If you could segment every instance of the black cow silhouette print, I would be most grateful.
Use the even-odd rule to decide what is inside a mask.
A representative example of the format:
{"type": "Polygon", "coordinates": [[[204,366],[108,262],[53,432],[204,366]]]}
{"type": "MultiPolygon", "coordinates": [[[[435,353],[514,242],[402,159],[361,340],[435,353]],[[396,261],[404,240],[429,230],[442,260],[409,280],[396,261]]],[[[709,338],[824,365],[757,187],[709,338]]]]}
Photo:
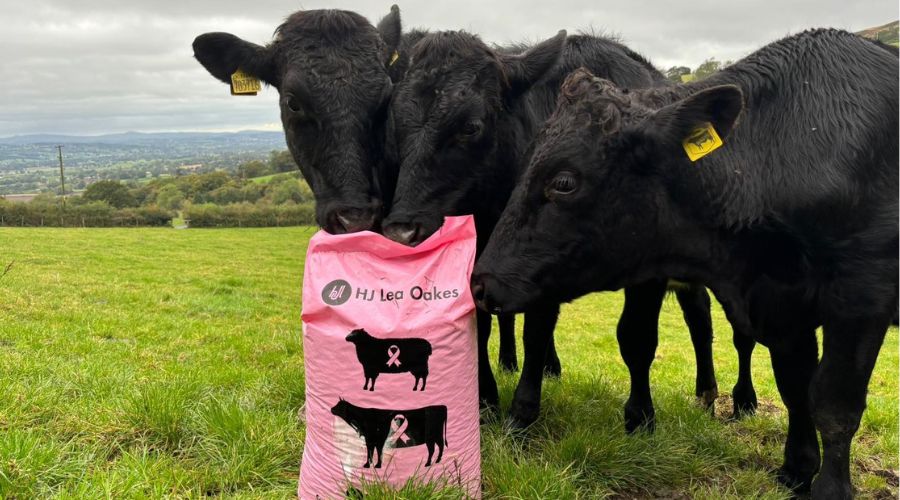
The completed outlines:
{"type": "Polygon", "coordinates": [[[346,340],[354,344],[356,348],[357,357],[363,369],[365,380],[363,390],[374,391],[375,381],[380,373],[398,373],[409,372],[416,378],[412,391],[420,390],[424,391],[429,372],[428,365],[428,360],[432,352],[432,346],[427,340],[416,338],[380,339],[372,336],[363,329],[356,329],[346,336],[346,340]],[[421,388],[418,387],[421,379],[421,388]]]}
{"type": "Polygon", "coordinates": [[[332,414],[342,419],[354,429],[366,442],[367,458],[363,468],[372,467],[373,454],[377,453],[377,460],[373,468],[381,468],[383,447],[389,441],[394,448],[406,448],[425,444],[428,454],[425,466],[431,466],[435,445],[438,449],[438,454],[433,463],[440,463],[444,449],[448,444],[446,439],[447,407],[443,405],[437,405],[405,410],[395,410],[358,407],[341,398],[331,410],[332,414]]]}

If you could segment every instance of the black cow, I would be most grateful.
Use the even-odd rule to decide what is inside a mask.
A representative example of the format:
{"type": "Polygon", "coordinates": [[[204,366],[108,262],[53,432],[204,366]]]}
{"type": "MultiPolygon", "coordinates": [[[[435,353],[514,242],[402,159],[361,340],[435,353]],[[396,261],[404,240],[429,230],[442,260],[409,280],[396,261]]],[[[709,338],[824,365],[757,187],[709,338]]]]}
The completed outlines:
{"type": "Polygon", "coordinates": [[[479,306],[513,312],[547,300],[566,301],[595,290],[613,290],[657,276],[678,276],[707,283],[723,303],[730,322],[769,348],[776,381],[789,415],[785,459],[777,477],[785,484],[802,490],[812,485],[813,498],[849,498],[852,494],[849,466],[850,444],[864,410],[868,382],[898,299],[898,56],[855,35],[835,30],[810,30],[774,43],[704,80],[667,89],[627,90],[579,69],[565,81],[557,109],[537,139],[529,169],[515,191],[472,277],[479,306]],[[680,144],[694,130],[708,121],[724,140],[724,146],[691,164],[680,144]],[[823,326],[823,358],[817,359],[816,328],[823,326]],[[821,464],[816,429],[821,433],[824,455],[821,464]]]}
{"type": "Polygon", "coordinates": [[[400,11],[396,4],[376,28],[356,12],[337,10],[312,10],[295,12],[277,29],[274,41],[265,47],[248,42],[228,33],[207,33],[195,38],[193,45],[195,57],[215,77],[227,83],[238,67],[277,89],[280,95],[281,117],[288,147],[315,195],[317,223],[331,233],[346,233],[376,228],[393,194],[396,172],[382,162],[383,131],[387,107],[392,89],[392,78],[407,64],[405,44],[418,38],[418,33],[401,36],[400,11]]]}
{"type": "Polygon", "coordinates": [[[413,391],[420,390],[424,391],[429,372],[428,360],[432,352],[432,346],[427,340],[418,338],[380,339],[372,336],[364,329],[354,329],[345,339],[355,345],[357,357],[363,369],[365,378],[364,390],[374,391],[375,380],[380,373],[399,373],[410,372],[415,378],[413,391]],[[421,389],[417,388],[421,379],[421,389]]]}
{"type": "Polygon", "coordinates": [[[367,459],[363,467],[368,468],[372,466],[373,452],[377,452],[377,461],[373,468],[381,468],[383,447],[389,439],[393,448],[403,448],[425,444],[428,454],[425,466],[431,466],[435,445],[438,449],[438,454],[433,463],[440,463],[444,449],[448,444],[446,439],[447,407],[442,404],[407,410],[394,410],[358,407],[342,399],[331,410],[332,414],[344,420],[366,441],[367,459]]]}
{"type": "MultiPolygon", "coordinates": [[[[400,176],[393,207],[385,221],[384,234],[405,244],[416,244],[438,229],[445,215],[475,214],[481,252],[518,178],[527,166],[528,148],[534,134],[552,111],[563,77],[582,64],[624,85],[639,87],[668,86],[668,82],[647,60],[613,40],[587,35],[567,37],[565,32],[530,48],[490,49],[476,36],[463,32],[429,33],[410,49],[411,66],[393,94],[388,123],[388,157],[400,164],[400,176]]],[[[653,425],[653,410],[649,387],[649,371],[656,345],[658,316],[666,288],[666,280],[655,280],[629,291],[618,331],[622,353],[632,375],[632,394],[625,406],[628,430],[653,425]]],[[[552,337],[559,310],[558,303],[544,303],[527,311],[524,331],[525,361],[510,413],[515,426],[529,426],[539,415],[542,367],[552,373],[560,373],[552,337]]],[[[712,333],[708,295],[703,287],[693,286],[676,291],[692,334],[698,361],[696,394],[712,406],[717,391],[712,359],[712,333]]],[[[483,406],[495,407],[499,397],[486,350],[492,321],[483,311],[478,316],[479,348],[479,390],[483,406]]],[[[756,404],[749,369],[753,342],[737,341],[741,355],[742,377],[737,384],[735,412],[752,411],[756,404]]],[[[504,359],[503,344],[514,344],[513,337],[504,338],[502,328],[509,315],[501,315],[501,365],[504,359]]]]}

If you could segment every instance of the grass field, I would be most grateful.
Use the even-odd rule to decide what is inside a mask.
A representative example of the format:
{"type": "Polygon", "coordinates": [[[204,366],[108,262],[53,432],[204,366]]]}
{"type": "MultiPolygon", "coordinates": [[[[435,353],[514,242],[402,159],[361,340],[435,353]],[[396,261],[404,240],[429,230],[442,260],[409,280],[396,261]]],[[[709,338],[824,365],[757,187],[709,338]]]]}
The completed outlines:
{"type": "MultiPolygon", "coordinates": [[[[309,228],[208,230],[134,229],[0,229],[0,272],[12,260],[13,265],[0,282],[0,498],[137,498],[221,496],[232,498],[288,498],[294,496],[305,430],[297,414],[304,400],[300,313],[300,287],[309,228]]],[[[499,422],[483,426],[484,488],[485,498],[787,498],[788,492],[777,487],[770,471],[780,464],[787,417],[777,395],[765,348],[755,350],[754,375],[761,404],[759,415],[737,422],[724,421],[728,397],[719,398],[720,413],[712,417],[693,404],[694,361],[690,343],[675,299],[667,299],[661,319],[660,345],[652,373],[658,427],[655,435],[624,435],[621,407],[627,395],[627,372],[619,356],[614,331],[622,299],[621,293],[595,294],[563,308],[557,339],[564,372],[561,380],[546,382],[542,418],[524,436],[510,433],[499,422]]],[[[869,405],[853,447],[853,476],[862,498],[896,497],[898,458],[898,334],[891,328],[870,386],[869,405]]],[[[730,340],[731,331],[720,310],[715,309],[716,358],[720,392],[727,394],[736,377],[736,358],[730,340]]],[[[412,488],[400,496],[372,490],[367,498],[436,498],[438,492],[412,488]]],[[[517,375],[500,377],[503,405],[508,405],[517,375]]]]}

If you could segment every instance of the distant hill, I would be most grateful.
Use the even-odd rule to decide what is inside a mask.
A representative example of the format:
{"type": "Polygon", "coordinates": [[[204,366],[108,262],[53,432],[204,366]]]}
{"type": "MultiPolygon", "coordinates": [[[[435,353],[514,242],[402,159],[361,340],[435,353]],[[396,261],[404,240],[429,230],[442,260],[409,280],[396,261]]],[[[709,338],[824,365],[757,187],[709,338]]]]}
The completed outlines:
{"type": "Polygon", "coordinates": [[[900,21],[894,21],[881,26],[864,29],[856,33],[862,36],[878,40],[884,43],[896,46],[900,46],[900,21]]]}
{"type": "Polygon", "coordinates": [[[148,133],[131,132],[94,136],[56,135],[50,134],[23,135],[0,138],[0,172],[25,168],[52,166],[56,157],[56,145],[60,144],[64,146],[63,152],[67,167],[103,167],[123,162],[139,160],[157,160],[190,163],[202,163],[226,155],[266,154],[273,150],[284,150],[286,146],[283,133],[272,131],[241,131],[232,133],[184,132],[148,133]]]}
{"type": "Polygon", "coordinates": [[[169,132],[153,133],[131,132],[90,136],[42,134],[20,135],[10,137],[0,138],[0,144],[18,145],[39,144],[105,144],[128,145],[143,145],[164,143],[199,144],[227,144],[233,147],[243,145],[260,143],[265,144],[276,144],[284,148],[284,137],[282,132],[268,131],[249,131],[217,133],[203,132],[169,132]]]}
{"type": "Polygon", "coordinates": [[[242,131],[231,133],[183,132],[149,133],[130,132],[95,136],[84,136],[45,134],[23,135],[0,138],[0,194],[41,192],[58,187],[58,162],[56,145],[64,145],[63,152],[69,189],[77,189],[98,179],[145,179],[178,172],[179,165],[200,165],[204,171],[219,168],[234,169],[242,162],[269,158],[270,152],[286,150],[283,131],[242,131]]]}

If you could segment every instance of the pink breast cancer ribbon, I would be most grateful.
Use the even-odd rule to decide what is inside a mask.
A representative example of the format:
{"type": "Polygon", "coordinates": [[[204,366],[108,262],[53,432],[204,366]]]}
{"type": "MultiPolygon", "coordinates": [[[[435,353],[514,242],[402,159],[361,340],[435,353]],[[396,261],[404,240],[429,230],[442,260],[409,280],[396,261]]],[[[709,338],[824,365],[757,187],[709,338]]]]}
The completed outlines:
{"type": "Polygon", "coordinates": [[[399,361],[399,357],[400,351],[399,347],[395,345],[391,345],[388,350],[389,359],[387,363],[386,362],[387,366],[400,366],[401,362],[399,361]]]}
{"type": "Polygon", "coordinates": [[[408,435],[405,434],[408,424],[407,420],[404,415],[398,413],[392,420],[392,430],[393,432],[391,438],[393,441],[395,446],[399,443],[404,444],[410,439],[408,435]]]}

